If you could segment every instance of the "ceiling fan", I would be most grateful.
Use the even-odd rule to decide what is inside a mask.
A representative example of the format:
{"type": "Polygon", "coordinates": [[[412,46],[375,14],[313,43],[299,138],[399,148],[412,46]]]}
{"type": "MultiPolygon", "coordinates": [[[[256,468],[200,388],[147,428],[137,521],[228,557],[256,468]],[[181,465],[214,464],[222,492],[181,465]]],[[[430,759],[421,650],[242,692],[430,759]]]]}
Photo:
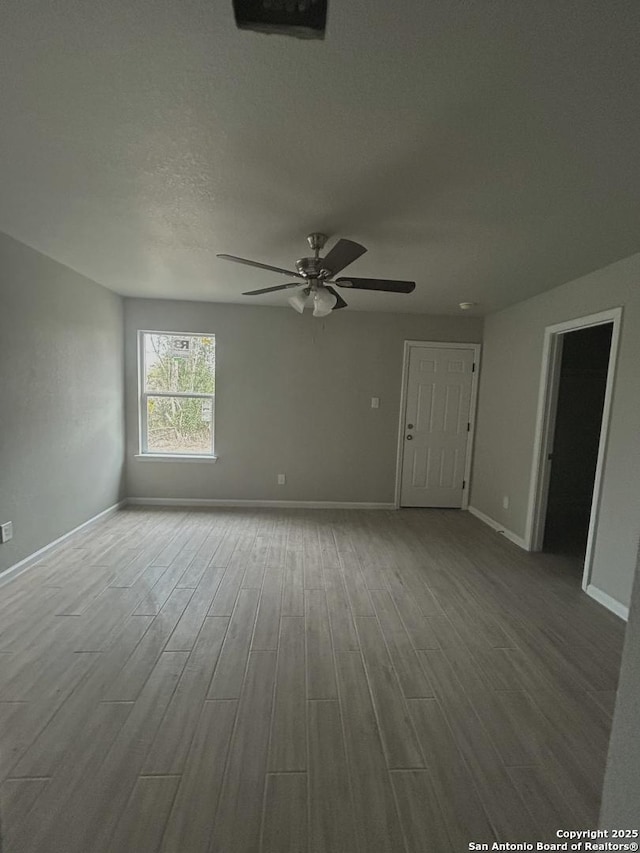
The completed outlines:
{"type": "Polygon", "coordinates": [[[337,274],[367,251],[365,247],[351,240],[340,239],[323,259],[319,254],[329,238],[325,234],[315,232],[307,236],[307,240],[314,253],[313,257],[304,257],[295,262],[296,271],[289,270],[226,254],[217,254],[219,258],[302,279],[304,284],[297,282],[259,289],[243,293],[243,295],[254,295],[295,288],[301,288],[287,300],[295,310],[302,313],[308,302],[313,302],[313,316],[323,317],[338,309],[347,307],[347,303],[331,284],[343,288],[384,291],[399,293],[411,293],[415,288],[415,282],[394,280],[346,277],[333,278],[337,274]]]}

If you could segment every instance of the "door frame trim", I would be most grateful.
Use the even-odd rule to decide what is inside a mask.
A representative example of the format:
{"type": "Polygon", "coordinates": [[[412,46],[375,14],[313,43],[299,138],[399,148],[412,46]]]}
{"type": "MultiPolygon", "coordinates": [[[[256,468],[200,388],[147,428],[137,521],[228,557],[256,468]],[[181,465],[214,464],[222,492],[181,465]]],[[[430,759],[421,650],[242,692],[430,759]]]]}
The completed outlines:
{"type": "Polygon", "coordinates": [[[604,467],[607,449],[623,311],[623,307],[615,307],[604,311],[547,326],[544,335],[541,373],[534,441],[534,446],[525,537],[526,548],[530,551],[541,551],[549,485],[549,467],[545,463],[553,440],[562,350],[562,335],[568,332],[604,324],[612,323],[612,336],[594,484],[582,583],[583,591],[590,585],[600,508],[604,467]]]}
{"type": "Polygon", "coordinates": [[[478,388],[478,379],[480,370],[481,344],[468,342],[452,342],[405,340],[404,345],[397,445],[394,505],[396,509],[400,509],[401,484],[403,459],[405,422],[405,413],[408,379],[408,374],[411,349],[415,347],[428,347],[444,349],[467,349],[473,351],[476,368],[472,376],[472,380],[469,419],[470,427],[467,439],[467,448],[464,473],[465,485],[463,491],[461,509],[467,509],[469,504],[471,470],[475,431],[478,388]]]}

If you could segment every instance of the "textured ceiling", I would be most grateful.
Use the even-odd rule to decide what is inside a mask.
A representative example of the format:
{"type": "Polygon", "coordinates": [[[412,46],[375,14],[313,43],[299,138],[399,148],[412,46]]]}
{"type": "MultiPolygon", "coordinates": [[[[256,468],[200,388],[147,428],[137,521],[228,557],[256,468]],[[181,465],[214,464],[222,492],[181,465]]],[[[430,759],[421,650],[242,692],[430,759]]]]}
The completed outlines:
{"type": "Polygon", "coordinates": [[[279,276],[218,261],[215,252],[238,254],[287,268],[307,250],[305,235],[313,229],[363,242],[370,251],[348,269],[352,275],[416,279],[414,294],[347,293],[353,309],[456,313],[459,301],[479,302],[478,314],[503,307],[640,250],[640,4],[635,0],[503,0],[499,2],[331,0],[325,41],[307,41],[235,30],[230,0],[107,0],[99,4],[76,0],[3,0],[0,10],[0,229],[121,294],[275,305],[286,303],[283,294],[243,299],[240,291],[284,282],[279,276]]]}

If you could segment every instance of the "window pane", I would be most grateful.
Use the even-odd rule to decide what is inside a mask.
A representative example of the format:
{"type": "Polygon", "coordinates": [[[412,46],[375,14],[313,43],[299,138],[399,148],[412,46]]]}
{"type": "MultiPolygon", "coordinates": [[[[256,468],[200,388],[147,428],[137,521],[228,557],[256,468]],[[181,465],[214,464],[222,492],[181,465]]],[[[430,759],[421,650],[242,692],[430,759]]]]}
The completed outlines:
{"type": "Polygon", "coordinates": [[[215,336],[174,335],[166,334],[144,333],[144,356],[145,390],[149,391],[214,393],[215,387],[214,371],[215,367],[215,336]]]}
{"type": "Polygon", "coordinates": [[[212,428],[213,418],[212,403],[211,399],[176,397],[163,397],[149,396],[147,400],[147,453],[212,454],[212,428]]]}

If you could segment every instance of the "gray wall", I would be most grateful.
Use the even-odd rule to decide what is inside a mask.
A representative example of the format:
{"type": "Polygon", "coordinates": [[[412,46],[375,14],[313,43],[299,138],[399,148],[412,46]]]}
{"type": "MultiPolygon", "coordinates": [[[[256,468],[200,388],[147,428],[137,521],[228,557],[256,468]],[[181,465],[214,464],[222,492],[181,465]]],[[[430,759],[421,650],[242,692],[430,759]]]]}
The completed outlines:
{"type": "Polygon", "coordinates": [[[123,447],[123,323],[121,298],[80,275],[0,233],[0,522],[14,521],[14,540],[0,546],[0,572],[119,500],[122,493],[123,447]]]}
{"type": "Polygon", "coordinates": [[[185,302],[126,299],[125,304],[126,351],[127,493],[131,497],[388,502],[393,500],[403,345],[405,339],[480,342],[481,319],[340,311],[323,320],[295,313],[292,309],[185,302]],[[138,329],[215,333],[217,349],[216,407],[216,463],[137,461],[134,457],[138,450],[136,333],[138,329]],[[276,485],[276,473],[286,473],[286,486],[276,485]],[[380,397],[380,409],[370,408],[370,397],[380,397]]]}
{"type": "Polygon", "coordinates": [[[640,829],[640,679],[638,675],[640,671],[640,551],[625,639],[624,648],[604,785],[600,822],[601,828],[618,829],[640,829]]]}
{"type": "Polygon", "coordinates": [[[623,322],[604,476],[599,526],[597,531],[592,584],[626,606],[629,602],[640,528],[640,299],[640,258],[638,254],[486,318],[471,499],[471,504],[519,536],[524,536],[530,481],[544,332],[545,326],[623,305],[623,322]],[[510,496],[509,510],[502,508],[502,495],[510,496]]]}

